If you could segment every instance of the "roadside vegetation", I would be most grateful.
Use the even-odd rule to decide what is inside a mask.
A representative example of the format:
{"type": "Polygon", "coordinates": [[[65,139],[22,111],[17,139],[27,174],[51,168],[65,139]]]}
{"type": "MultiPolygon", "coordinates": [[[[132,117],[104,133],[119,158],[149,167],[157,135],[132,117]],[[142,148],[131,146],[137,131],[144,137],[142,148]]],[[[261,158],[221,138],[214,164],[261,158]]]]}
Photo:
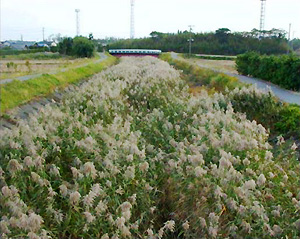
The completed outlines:
{"type": "MultiPolygon", "coordinates": [[[[186,81],[180,78],[180,72],[161,60],[149,57],[141,58],[123,58],[119,64],[110,68],[83,84],[67,95],[60,106],[47,106],[37,115],[32,115],[28,122],[23,122],[9,130],[1,131],[0,145],[1,149],[0,186],[0,229],[2,238],[99,238],[103,239],[132,238],[158,239],[163,238],[206,238],[216,239],[233,238],[262,238],[266,239],[277,238],[297,239],[300,235],[300,221],[299,217],[300,203],[300,167],[295,144],[285,143],[283,138],[279,136],[277,148],[273,148],[268,142],[268,133],[262,125],[247,119],[244,114],[235,111],[230,100],[239,95],[263,101],[268,95],[253,88],[245,88],[233,79],[199,71],[205,78],[207,88],[215,77],[220,77],[228,87],[238,86],[230,93],[224,94],[215,87],[213,95],[204,91],[198,96],[191,95],[186,81]]],[[[188,65],[182,64],[184,73],[190,72],[188,65]]]]}
{"type": "Polygon", "coordinates": [[[282,136],[287,139],[291,138],[299,143],[300,135],[300,107],[297,105],[283,103],[279,101],[270,93],[263,94],[250,87],[243,83],[239,82],[237,78],[228,76],[228,75],[222,73],[218,73],[208,69],[202,68],[194,64],[187,60],[181,59],[173,59],[170,53],[164,53],[160,58],[168,62],[177,69],[182,70],[182,78],[188,82],[192,93],[196,94],[200,93],[203,89],[207,90],[211,95],[217,92],[220,92],[228,96],[232,105],[233,109],[237,112],[245,113],[249,120],[254,120],[270,130],[270,140],[275,141],[278,136],[282,136]],[[242,92],[240,94],[230,92],[242,92]]]}
{"type": "Polygon", "coordinates": [[[197,64],[199,66],[204,68],[208,68],[212,70],[227,73],[238,74],[237,70],[236,69],[236,65],[233,57],[230,61],[227,57],[212,57],[208,56],[202,57],[195,56],[194,58],[193,54],[191,57],[185,54],[182,55],[182,57],[186,59],[189,63],[193,64],[197,64]]]}
{"type": "Polygon", "coordinates": [[[238,56],[236,60],[237,71],[241,74],[248,75],[269,81],[286,89],[292,90],[300,92],[300,57],[293,55],[269,56],[263,55],[253,52],[249,52],[238,56]]]}
{"type": "Polygon", "coordinates": [[[161,59],[166,61],[177,69],[182,70],[183,74],[182,77],[192,86],[198,86],[199,90],[206,89],[212,93],[217,92],[225,92],[225,89],[233,90],[237,87],[241,87],[245,85],[239,82],[235,77],[232,77],[222,73],[218,73],[212,70],[208,69],[202,68],[193,63],[189,61],[189,59],[186,60],[182,58],[176,59],[172,58],[171,53],[163,53],[160,57],[161,59]]]}
{"type": "Polygon", "coordinates": [[[77,82],[81,80],[89,77],[99,72],[105,68],[115,63],[116,59],[110,55],[107,59],[99,63],[95,63],[93,59],[86,62],[88,63],[86,66],[66,68],[65,72],[61,72],[54,74],[43,74],[42,76],[31,79],[25,81],[21,81],[15,80],[9,83],[1,85],[1,111],[2,113],[9,109],[10,109],[25,103],[35,98],[47,95],[53,92],[57,88],[63,88],[69,84],[77,82]]]}

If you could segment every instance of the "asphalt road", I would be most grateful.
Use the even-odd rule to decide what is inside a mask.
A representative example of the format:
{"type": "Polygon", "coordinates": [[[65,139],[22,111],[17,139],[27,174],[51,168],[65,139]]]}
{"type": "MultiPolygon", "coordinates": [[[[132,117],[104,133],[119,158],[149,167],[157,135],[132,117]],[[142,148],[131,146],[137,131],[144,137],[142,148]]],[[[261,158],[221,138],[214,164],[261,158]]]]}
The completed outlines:
{"type": "MultiPolygon", "coordinates": [[[[46,73],[49,74],[55,74],[60,72],[64,72],[68,69],[65,68],[64,69],[48,72],[36,74],[30,75],[28,75],[17,77],[13,79],[4,79],[0,81],[0,84],[3,84],[11,82],[14,80],[25,81],[31,79],[36,78],[40,76],[41,76],[46,73]]],[[[99,53],[97,54],[101,57],[96,61],[93,63],[98,63],[106,59],[107,57],[108,56],[103,53],[99,53]]],[[[87,65],[90,63],[88,63],[84,64],[77,67],[82,67],[87,65]]]]}
{"type": "MultiPolygon", "coordinates": [[[[249,84],[255,84],[257,88],[265,90],[269,90],[273,92],[275,96],[277,96],[280,100],[288,103],[292,103],[300,105],[300,92],[296,92],[280,88],[278,86],[266,81],[259,79],[242,75],[225,72],[219,71],[209,68],[209,67],[198,64],[201,67],[213,70],[214,71],[226,74],[237,78],[242,82],[249,84]]],[[[172,58],[177,59],[179,58],[178,54],[174,52],[171,52],[171,54],[172,58]]]]}

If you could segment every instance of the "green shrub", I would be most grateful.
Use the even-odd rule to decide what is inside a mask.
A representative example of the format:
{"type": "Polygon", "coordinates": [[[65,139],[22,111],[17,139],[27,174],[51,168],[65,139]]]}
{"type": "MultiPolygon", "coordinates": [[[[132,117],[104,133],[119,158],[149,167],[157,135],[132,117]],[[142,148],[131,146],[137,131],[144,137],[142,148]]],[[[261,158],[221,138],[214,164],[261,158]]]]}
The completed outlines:
{"type": "Polygon", "coordinates": [[[300,138],[300,107],[297,105],[289,105],[285,107],[282,107],[279,113],[280,117],[280,119],[279,121],[275,123],[275,129],[278,131],[282,132],[286,132],[288,134],[292,134],[290,135],[296,137],[300,138]],[[297,136],[296,134],[295,136],[294,132],[298,132],[297,136]]]}
{"type": "Polygon", "coordinates": [[[248,120],[254,120],[263,125],[265,128],[270,129],[270,134],[271,138],[275,139],[278,135],[282,135],[284,138],[288,138],[292,137],[296,139],[300,139],[300,108],[298,105],[288,104],[283,104],[277,100],[271,93],[264,93],[258,90],[253,87],[249,88],[243,88],[239,90],[237,89],[233,91],[228,94],[229,99],[235,111],[238,112],[245,113],[248,120]]]}
{"type": "Polygon", "coordinates": [[[241,74],[256,77],[269,81],[286,89],[300,91],[300,58],[294,55],[271,56],[261,55],[254,52],[250,52],[245,54],[239,55],[236,60],[237,71],[241,74]]]}

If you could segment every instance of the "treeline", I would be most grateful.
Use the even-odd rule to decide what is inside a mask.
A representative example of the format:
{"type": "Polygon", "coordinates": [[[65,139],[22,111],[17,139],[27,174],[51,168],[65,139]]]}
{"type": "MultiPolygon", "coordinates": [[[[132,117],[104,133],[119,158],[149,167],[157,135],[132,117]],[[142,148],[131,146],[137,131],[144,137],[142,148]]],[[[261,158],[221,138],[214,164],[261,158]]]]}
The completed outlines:
{"type": "Polygon", "coordinates": [[[300,91],[300,58],[296,56],[292,55],[272,56],[260,55],[255,52],[250,52],[238,56],[236,60],[236,65],[238,72],[244,75],[248,75],[269,81],[286,89],[300,91]]]}
{"type": "Polygon", "coordinates": [[[287,52],[290,47],[286,38],[286,31],[275,29],[268,31],[261,31],[254,29],[250,32],[236,32],[232,33],[228,28],[222,28],[213,33],[191,33],[187,31],[175,33],[164,33],[153,31],[155,32],[150,33],[150,37],[139,39],[128,39],[115,42],[108,45],[109,49],[128,48],[126,49],[142,48],[159,49],[165,52],[173,51],[181,53],[187,53],[189,50],[189,44],[188,39],[193,38],[192,49],[192,53],[199,54],[235,55],[244,53],[248,51],[255,51],[264,54],[282,54],[287,52]]]}

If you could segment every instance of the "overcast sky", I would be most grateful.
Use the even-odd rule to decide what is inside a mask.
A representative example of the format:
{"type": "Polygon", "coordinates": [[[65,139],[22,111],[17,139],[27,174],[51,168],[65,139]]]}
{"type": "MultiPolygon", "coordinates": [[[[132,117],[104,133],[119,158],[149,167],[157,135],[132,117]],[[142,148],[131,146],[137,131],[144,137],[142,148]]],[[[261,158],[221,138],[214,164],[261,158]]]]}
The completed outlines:
{"type": "MultiPolygon", "coordinates": [[[[45,27],[45,38],[52,34],[60,33],[64,36],[74,36],[76,33],[76,19],[75,8],[80,9],[80,34],[86,36],[92,32],[95,38],[104,38],[110,36],[124,38],[129,38],[130,34],[130,0],[0,0],[1,6],[1,40],[6,40],[11,39],[15,40],[20,39],[22,34],[24,40],[42,40],[42,28],[45,27]]],[[[261,0],[135,0],[135,37],[147,37],[151,31],[170,32],[174,32],[187,30],[189,25],[194,25],[194,32],[203,32],[214,31],[219,28],[226,27],[233,31],[249,31],[254,28],[259,29],[260,9],[261,0]]],[[[288,31],[290,22],[292,25],[292,36],[300,38],[300,0],[266,0],[266,14],[265,29],[278,28],[288,31]]]]}

